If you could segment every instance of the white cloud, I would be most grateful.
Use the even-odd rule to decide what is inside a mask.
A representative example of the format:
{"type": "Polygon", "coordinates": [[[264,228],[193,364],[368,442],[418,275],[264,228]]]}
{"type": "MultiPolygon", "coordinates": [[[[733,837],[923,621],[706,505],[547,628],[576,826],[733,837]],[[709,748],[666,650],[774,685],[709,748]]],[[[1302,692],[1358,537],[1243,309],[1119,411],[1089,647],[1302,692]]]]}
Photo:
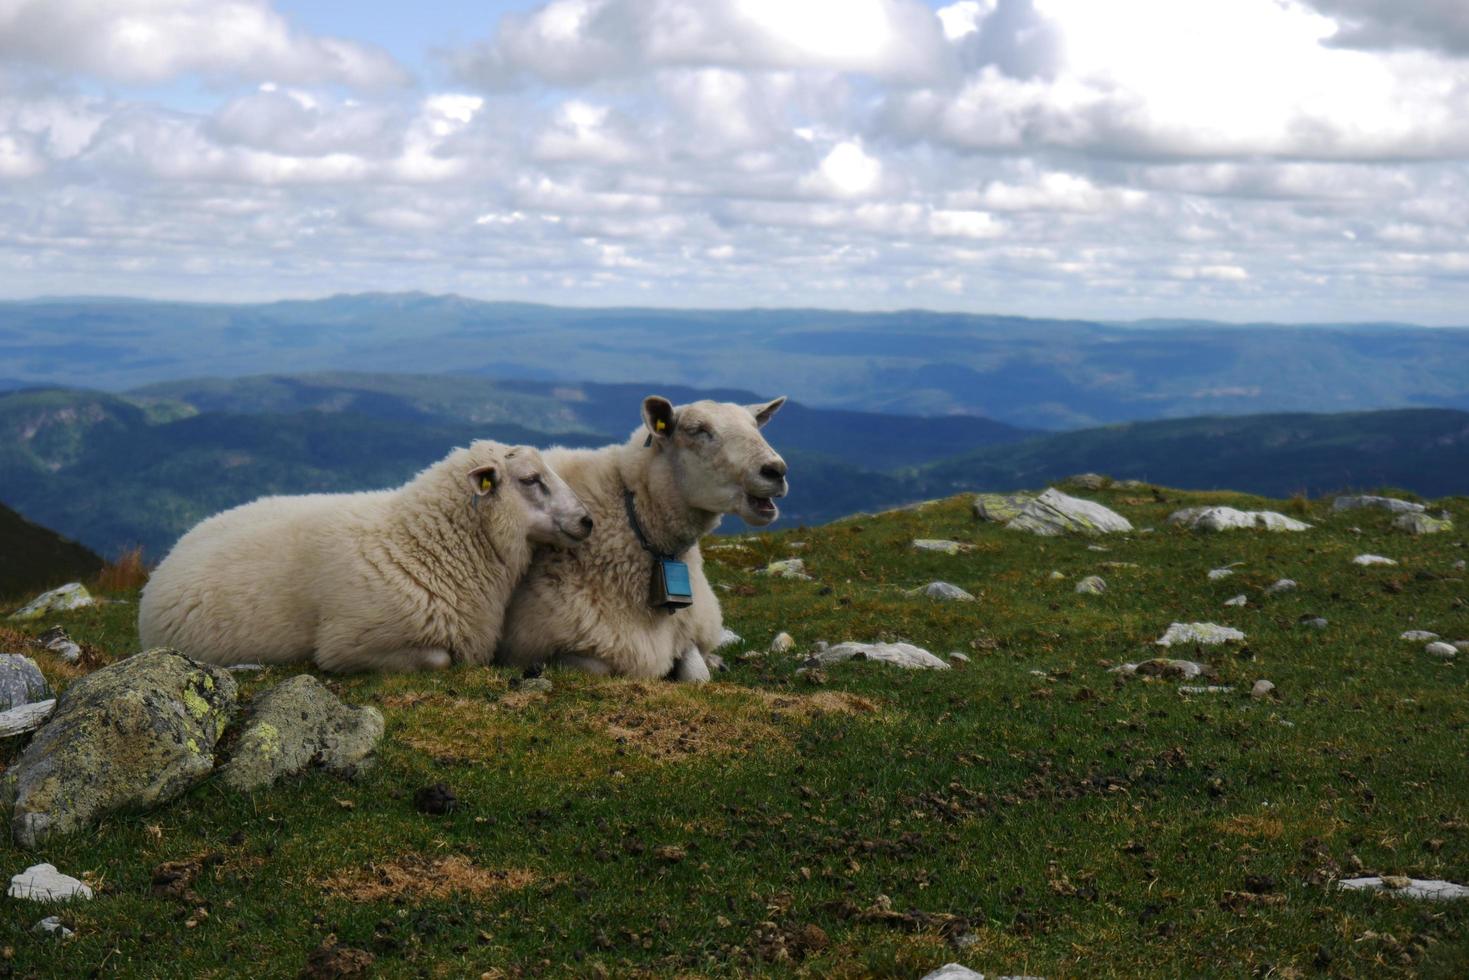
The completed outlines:
{"type": "Polygon", "coordinates": [[[406,81],[406,73],[389,55],[375,47],[338,38],[317,36],[294,28],[264,0],[6,0],[0,4],[0,56],[11,62],[131,83],[157,83],[188,73],[214,78],[276,79],[296,83],[334,82],[362,86],[398,85],[406,81]]]}
{"type": "Polygon", "coordinates": [[[865,152],[858,141],[845,140],[838,143],[824,156],[815,172],[804,178],[800,185],[818,194],[828,194],[840,197],[858,197],[868,195],[877,190],[882,180],[883,170],[881,161],[865,152]]]}

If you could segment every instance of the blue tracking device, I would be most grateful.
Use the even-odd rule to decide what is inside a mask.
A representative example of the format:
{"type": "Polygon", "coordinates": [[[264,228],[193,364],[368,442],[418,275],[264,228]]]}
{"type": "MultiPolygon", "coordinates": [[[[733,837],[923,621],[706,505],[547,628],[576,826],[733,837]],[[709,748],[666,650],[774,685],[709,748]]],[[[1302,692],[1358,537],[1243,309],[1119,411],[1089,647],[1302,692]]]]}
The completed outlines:
{"type": "Polygon", "coordinates": [[[685,562],[667,558],[657,558],[654,564],[651,604],[656,607],[663,607],[671,610],[692,605],[693,597],[688,566],[685,562]]]}

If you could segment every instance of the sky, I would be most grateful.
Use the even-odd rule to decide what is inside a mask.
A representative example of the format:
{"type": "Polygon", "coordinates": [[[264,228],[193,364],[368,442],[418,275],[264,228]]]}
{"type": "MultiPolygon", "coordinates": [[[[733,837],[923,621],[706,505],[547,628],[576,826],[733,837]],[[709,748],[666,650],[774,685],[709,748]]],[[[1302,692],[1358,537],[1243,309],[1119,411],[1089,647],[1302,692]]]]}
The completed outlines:
{"type": "Polygon", "coordinates": [[[1469,4],[1456,0],[586,0],[342,4],[315,0],[0,0],[0,297],[98,294],[232,302],[406,289],[573,305],[916,308],[1108,319],[1155,317],[1469,324],[1469,4]]]}

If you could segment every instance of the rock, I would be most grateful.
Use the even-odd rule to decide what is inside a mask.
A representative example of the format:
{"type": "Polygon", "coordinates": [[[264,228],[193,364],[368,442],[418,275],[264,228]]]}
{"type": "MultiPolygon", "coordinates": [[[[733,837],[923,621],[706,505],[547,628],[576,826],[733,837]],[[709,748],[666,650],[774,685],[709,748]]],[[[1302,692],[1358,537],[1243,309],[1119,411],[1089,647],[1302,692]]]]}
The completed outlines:
{"type": "Polygon", "coordinates": [[[1353,563],[1360,566],[1394,566],[1398,565],[1398,561],[1378,555],[1368,554],[1362,554],[1357,556],[1353,559],[1353,563]]]}
{"type": "Polygon", "coordinates": [[[1303,531],[1311,529],[1310,525],[1275,512],[1263,511],[1241,511],[1235,508],[1219,506],[1205,507],[1186,508],[1175,512],[1166,520],[1170,524],[1205,531],[1222,531],[1238,529],[1256,529],[1272,531],[1303,531]]]}
{"type": "Polygon", "coordinates": [[[1120,570],[1123,569],[1134,569],[1142,567],[1138,563],[1119,561],[1105,561],[1100,563],[1100,567],[1108,569],[1120,570]]]}
{"type": "Polygon", "coordinates": [[[1112,484],[1112,480],[1108,477],[1095,473],[1088,472],[1072,476],[1063,482],[1083,490],[1096,492],[1104,489],[1112,484]]]}
{"type": "Polygon", "coordinates": [[[1429,900],[1453,900],[1469,898],[1469,887],[1441,880],[1423,880],[1391,876],[1377,877],[1373,876],[1342,880],[1337,883],[1338,888],[1345,890],[1362,890],[1387,892],[1398,896],[1429,900]]]}
{"type": "Polygon", "coordinates": [[[1469,569],[1469,562],[1463,559],[1460,559],[1454,563],[1453,567],[1455,571],[1463,572],[1469,569]]]}
{"type": "Polygon", "coordinates": [[[1400,636],[1401,640],[1416,642],[1427,642],[1440,639],[1439,634],[1423,630],[1411,630],[1403,632],[1400,636]]]}
{"type": "Polygon", "coordinates": [[[985,980],[985,975],[957,963],[950,963],[944,965],[921,978],[921,980],[985,980]]]}
{"type": "Polygon", "coordinates": [[[956,555],[973,550],[972,545],[949,540],[937,539],[916,539],[912,541],[912,548],[920,551],[937,552],[950,555],[956,555]]]}
{"type": "Polygon", "coordinates": [[[715,649],[720,649],[726,646],[742,642],[742,637],[738,634],[726,627],[721,630],[720,635],[715,645],[715,649]]]}
{"type": "Polygon", "coordinates": [[[1242,607],[1246,606],[1248,601],[1246,595],[1240,594],[1224,602],[1225,607],[1242,607]]]}
{"type": "Polygon", "coordinates": [[[73,877],[61,873],[50,863],[42,863],[30,867],[11,878],[8,895],[13,898],[47,902],[80,899],[88,900],[93,898],[93,891],[88,885],[73,877]]]}
{"type": "Polygon", "coordinates": [[[41,594],[12,614],[8,618],[13,621],[31,621],[39,619],[52,612],[64,612],[95,605],[96,601],[81,583],[70,583],[41,594]]]}
{"type": "Polygon", "coordinates": [[[756,574],[788,579],[801,580],[812,580],[805,570],[804,560],[799,558],[789,558],[789,559],[771,562],[763,569],[757,570],[756,574]]]}
{"type": "Polygon", "coordinates": [[[1058,581],[1065,580],[1066,575],[1058,570],[1053,570],[1048,576],[1049,579],[1053,581],[1058,581]]]}
{"type": "Polygon", "coordinates": [[[966,591],[949,583],[941,581],[933,581],[918,591],[930,598],[941,600],[975,602],[975,597],[966,591]]]}
{"type": "MultiPolygon", "coordinates": [[[[547,677],[524,677],[512,679],[509,686],[514,690],[525,693],[549,693],[554,690],[554,683],[547,677]]],[[[685,657],[680,660],[678,667],[682,666],[689,658],[685,657]]],[[[377,710],[375,709],[363,709],[367,710],[377,710]]]]}
{"type": "Polygon", "coordinates": [[[1251,691],[1251,697],[1258,699],[1264,699],[1270,697],[1277,688],[1271,681],[1264,679],[1259,679],[1253,685],[1251,691]]]}
{"type": "Polygon", "coordinates": [[[57,700],[49,699],[19,706],[0,713],[0,738],[7,738],[32,731],[39,728],[47,722],[55,711],[57,700]]]}
{"type": "Polygon", "coordinates": [[[228,665],[225,669],[233,673],[245,673],[260,672],[268,669],[267,665],[259,663],[243,663],[239,664],[228,665]]]}
{"type": "Polygon", "coordinates": [[[1298,583],[1290,579],[1279,579],[1265,589],[1266,594],[1275,595],[1294,590],[1298,588],[1298,583]]]}
{"type": "Polygon", "coordinates": [[[1233,642],[1243,642],[1247,637],[1240,630],[1211,623],[1175,623],[1170,625],[1161,638],[1155,641],[1156,645],[1167,646],[1192,643],[1204,645],[1215,645],[1233,642]]]}
{"type": "Polygon", "coordinates": [[[174,650],[154,649],[105,667],[73,683],[60,697],[53,717],[38,733],[5,777],[5,795],[14,802],[12,830],[18,844],[30,849],[56,835],[82,829],[101,816],[119,809],[142,809],[175,798],[213,770],[215,746],[235,708],[236,684],[226,670],[196,663],[174,650]]]}
{"type": "Polygon", "coordinates": [[[1137,490],[1148,489],[1151,485],[1143,481],[1135,479],[1127,479],[1113,484],[1115,489],[1134,491],[1137,490]]]}
{"type": "MultiPolygon", "coordinates": [[[[224,748],[229,759],[216,771],[220,783],[243,793],[267,787],[283,776],[295,774],[315,765],[339,773],[351,773],[374,750],[384,733],[384,716],[374,707],[348,707],[313,676],[301,673],[255,696],[224,748]]],[[[521,690],[538,681],[550,684],[545,678],[530,678],[521,680],[521,690]]]]}
{"type": "Polygon", "coordinates": [[[1424,649],[1426,654],[1445,659],[1449,659],[1454,658],[1459,651],[1455,645],[1440,641],[1435,641],[1427,644],[1424,649]]]}
{"type": "Polygon", "coordinates": [[[1178,688],[1179,694],[1209,694],[1230,693],[1235,689],[1231,686],[1223,685],[1185,685],[1178,688]]]}
{"type": "Polygon", "coordinates": [[[1192,679],[1211,671],[1208,665],[1192,661],[1161,658],[1156,658],[1138,663],[1125,663],[1113,668],[1109,672],[1122,674],[1126,676],[1160,677],[1182,679],[1192,679]]]}
{"type": "Polygon", "coordinates": [[[1455,641],[1453,644],[1458,651],[1464,653],[1469,653],[1469,640],[1463,641],[1455,641]]]}
{"type": "Polygon", "coordinates": [[[967,663],[971,662],[971,658],[962,652],[956,651],[951,651],[948,655],[949,660],[967,664],[967,663]]]}
{"type": "Polygon", "coordinates": [[[786,653],[792,650],[795,646],[795,642],[793,638],[789,633],[783,631],[776,634],[772,639],[769,645],[770,652],[778,654],[786,653]]]}
{"type": "Polygon", "coordinates": [[[1024,494],[994,494],[982,493],[975,496],[972,507],[976,518],[986,521],[1005,524],[1021,516],[1024,507],[1034,499],[1034,495],[1024,494]]]}
{"type": "Polygon", "coordinates": [[[1087,550],[1092,552],[1105,553],[1109,552],[1111,550],[1105,546],[1095,545],[1088,545],[1087,550]]]}
{"type": "Polygon", "coordinates": [[[73,936],[74,932],[63,924],[58,916],[49,916],[40,920],[30,929],[33,934],[50,936],[64,940],[73,936]]]}
{"type": "Polygon", "coordinates": [[[1371,508],[1386,510],[1396,514],[1425,512],[1424,505],[1403,500],[1379,496],[1361,495],[1363,496],[1341,496],[1336,498],[1333,504],[1333,510],[1338,512],[1356,509],[1371,508]]]}
{"type": "Polygon", "coordinates": [[[82,651],[79,645],[73,641],[62,626],[54,626],[39,636],[32,642],[39,647],[55,654],[68,663],[78,663],[82,656],[82,651]]]}
{"type": "Polygon", "coordinates": [[[1298,625],[1309,628],[1321,630],[1325,629],[1330,625],[1326,618],[1307,614],[1301,616],[1298,620],[1298,625]]]}
{"type": "Polygon", "coordinates": [[[1007,523],[1007,529],[1027,531],[1042,536],[1055,536],[1067,533],[1079,533],[1093,535],[1133,531],[1133,526],[1127,519],[1100,504],[1066,495],[1052,488],[1047,490],[1023,506],[1019,515],[1007,523]]]}
{"type": "Polygon", "coordinates": [[[1098,595],[1107,592],[1107,585],[1104,579],[1098,576],[1089,576],[1076,583],[1075,592],[1079,594],[1085,594],[1098,595]]]}
{"type": "Polygon", "coordinates": [[[7,711],[12,708],[52,698],[52,690],[36,663],[28,657],[18,654],[0,654],[0,711],[7,711]]]}
{"type": "Polygon", "coordinates": [[[1392,523],[1394,529],[1415,535],[1433,534],[1454,531],[1454,522],[1447,518],[1435,518],[1423,513],[1408,513],[1395,518],[1392,523]]]}
{"type": "Polygon", "coordinates": [[[863,659],[879,661],[910,669],[950,669],[950,664],[923,649],[907,643],[861,643],[849,641],[835,645],[814,653],[806,662],[806,666],[824,666],[843,662],[854,659],[863,659]]]}
{"type": "Polygon", "coordinates": [[[1209,570],[1207,574],[1208,579],[1212,581],[1216,581],[1233,576],[1235,573],[1233,567],[1223,567],[1209,570]]]}

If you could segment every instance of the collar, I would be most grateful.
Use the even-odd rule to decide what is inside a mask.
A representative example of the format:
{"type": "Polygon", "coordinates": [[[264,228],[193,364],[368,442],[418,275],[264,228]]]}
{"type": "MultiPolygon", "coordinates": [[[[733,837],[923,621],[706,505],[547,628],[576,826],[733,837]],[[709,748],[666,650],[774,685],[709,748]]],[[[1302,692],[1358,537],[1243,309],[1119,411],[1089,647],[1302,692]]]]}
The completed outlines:
{"type": "Polygon", "coordinates": [[[631,489],[624,487],[623,497],[629,525],[641,548],[657,559],[662,560],[680,560],[680,556],[693,546],[693,541],[672,552],[663,552],[656,549],[651,545],[641,526],[637,516],[635,504],[635,495],[631,489]]]}

